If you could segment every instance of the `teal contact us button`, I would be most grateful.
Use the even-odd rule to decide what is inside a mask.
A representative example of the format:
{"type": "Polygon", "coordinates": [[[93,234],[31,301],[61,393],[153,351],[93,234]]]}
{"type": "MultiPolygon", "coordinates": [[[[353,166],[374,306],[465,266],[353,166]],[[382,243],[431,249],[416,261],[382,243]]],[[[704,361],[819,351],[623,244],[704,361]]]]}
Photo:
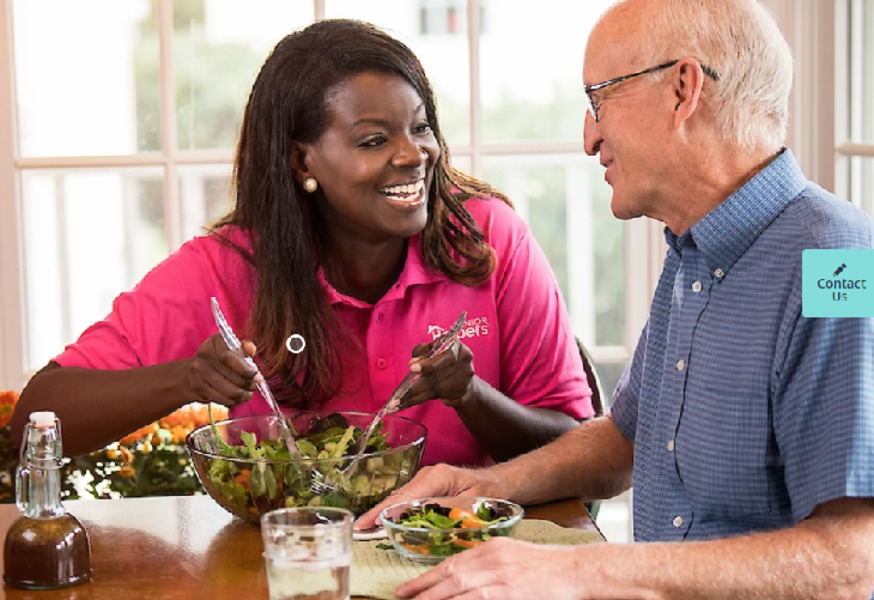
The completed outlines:
{"type": "Polygon", "coordinates": [[[802,311],[804,317],[874,317],[874,249],[809,249],[802,252],[802,311]]]}

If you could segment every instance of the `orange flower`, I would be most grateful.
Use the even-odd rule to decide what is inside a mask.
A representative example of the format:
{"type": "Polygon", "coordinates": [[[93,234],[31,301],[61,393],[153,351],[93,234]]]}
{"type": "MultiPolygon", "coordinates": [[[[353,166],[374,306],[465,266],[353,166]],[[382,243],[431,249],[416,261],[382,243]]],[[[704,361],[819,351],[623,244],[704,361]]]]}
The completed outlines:
{"type": "Polygon", "coordinates": [[[9,422],[11,418],[19,396],[16,392],[10,390],[8,391],[0,391],[0,427],[6,426],[9,422]]]}
{"type": "MultiPolygon", "coordinates": [[[[169,430],[172,430],[177,427],[183,427],[188,433],[196,428],[210,423],[208,405],[193,403],[178,409],[169,415],[159,420],[160,426],[169,430]]],[[[228,412],[228,408],[214,404],[213,409],[213,415],[216,420],[222,420],[227,418],[228,412]]]]}
{"type": "Polygon", "coordinates": [[[129,445],[133,444],[157,432],[158,428],[158,423],[153,423],[135,431],[119,440],[120,444],[129,445]]]}
{"type": "Polygon", "coordinates": [[[174,444],[183,444],[189,431],[185,427],[179,426],[175,426],[170,429],[171,437],[171,442],[174,444]]]}
{"type": "Polygon", "coordinates": [[[119,453],[121,460],[126,464],[130,464],[133,460],[133,455],[129,449],[123,446],[119,447],[119,453]]]}
{"type": "Polygon", "coordinates": [[[119,469],[118,474],[123,478],[130,478],[134,476],[136,472],[134,468],[128,465],[125,465],[119,469]]]}
{"type": "MultiPolygon", "coordinates": [[[[209,410],[209,405],[202,405],[194,411],[193,423],[196,428],[210,423],[209,410]]],[[[212,412],[215,421],[223,420],[228,418],[229,412],[228,408],[214,403],[212,412]]]]}
{"type": "Polygon", "coordinates": [[[185,426],[189,420],[187,407],[183,407],[164,417],[159,420],[159,425],[164,428],[169,429],[178,426],[185,426]]]}

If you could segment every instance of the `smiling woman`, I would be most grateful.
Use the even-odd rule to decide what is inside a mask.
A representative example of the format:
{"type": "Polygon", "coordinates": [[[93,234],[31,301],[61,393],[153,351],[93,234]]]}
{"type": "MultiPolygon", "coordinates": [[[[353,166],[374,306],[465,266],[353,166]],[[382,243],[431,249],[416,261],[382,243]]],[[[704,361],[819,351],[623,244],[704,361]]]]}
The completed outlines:
{"type": "Polygon", "coordinates": [[[317,181],[323,201],[317,204],[323,222],[334,234],[322,260],[329,281],[341,292],[373,303],[383,296],[399,275],[404,265],[406,239],[424,230],[428,219],[428,196],[441,150],[420,95],[405,79],[392,73],[363,72],[335,85],[326,102],[328,126],[314,143],[301,142],[294,145],[292,160],[297,181],[317,181]]]}
{"type": "Polygon", "coordinates": [[[553,439],[593,414],[590,391],[561,293],[544,254],[504,193],[452,167],[438,121],[435,97],[420,62],[407,46],[369,23],[329,18],[292,33],[276,44],[255,80],[243,118],[234,168],[235,207],[203,236],[194,238],[151,271],[135,288],[116,297],[111,315],[91,327],[32,379],[23,393],[13,421],[18,427],[32,407],[51,407],[65,424],[65,446],[75,453],[96,449],[194,400],[228,406],[233,417],[270,411],[255,389],[264,376],[279,402],[301,409],[377,412],[411,369],[420,373],[403,399],[404,414],[424,424],[430,432],[423,463],[486,464],[524,453],[553,439]],[[425,352],[462,309],[469,314],[465,337],[432,357],[425,352]],[[215,330],[209,310],[211,296],[218,300],[231,328],[245,338],[241,349],[229,350],[215,330]],[[306,341],[303,353],[290,353],[285,344],[294,334],[306,341]]]}
{"type": "Polygon", "coordinates": [[[107,314],[116,295],[230,208],[233,195],[229,188],[234,145],[245,100],[259,66],[273,44],[290,30],[327,17],[356,17],[379,24],[415,50],[426,69],[440,106],[441,130],[450,147],[454,164],[506,191],[550,259],[578,333],[585,334],[599,361],[621,362],[624,327],[622,226],[602,210],[608,186],[590,186],[591,178],[601,179],[597,163],[585,159],[578,139],[584,99],[579,76],[582,36],[608,1],[544,0],[533,11],[515,12],[491,0],[385,0],[374,4],[355,0],[261,0],[253,5],[185,0],[137,0],[107,9],[104,0],[83,0],[77,11],[62,0],[1,0],[9,44],[0,44],[0,89],[8,93],[7,102],[0,101],[0,130],[16,134],[0,138],[1,154],[15,159],[0,166],[0,214],[2,277],[0,384],[17,388],[89,325],[107,314]],[[592,271],[606,260],[611,287],[591,286],[592,271]],[[59,54],[42,42],[49,37],[67,50],[59,54]],[[600,237],[596,251],[588,242],[591,230],[600,237]],[[592,225],[592,213],[604,213],[603,223],[592,225]],[[55,15],[58,22],[46,23],[45,14],[55,15]]]}

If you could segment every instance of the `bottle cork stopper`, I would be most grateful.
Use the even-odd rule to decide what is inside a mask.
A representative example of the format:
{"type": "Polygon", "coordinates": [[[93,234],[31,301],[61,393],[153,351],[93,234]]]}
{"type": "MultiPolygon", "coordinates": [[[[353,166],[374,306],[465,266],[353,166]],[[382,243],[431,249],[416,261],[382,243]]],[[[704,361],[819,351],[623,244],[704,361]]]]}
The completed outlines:
{"type": "Polygon", "coordinates": [[[38,411],[30,414],[29,417],[30,422],[34,427],[42,429],[54,426],[56,418],[55,412],[49,411],[38,411]]]}

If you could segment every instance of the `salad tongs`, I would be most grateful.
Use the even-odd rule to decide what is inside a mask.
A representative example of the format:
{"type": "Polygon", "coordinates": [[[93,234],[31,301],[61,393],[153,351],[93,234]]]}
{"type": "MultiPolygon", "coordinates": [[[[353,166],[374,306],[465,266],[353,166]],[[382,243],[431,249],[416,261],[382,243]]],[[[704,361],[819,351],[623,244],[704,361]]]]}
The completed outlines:
{"type": "MultiPolygon", "coordinates": [[[[342,479],[347,479],[365,453],[370,438],[383,418],[387,415],[400,410],[403,397],[407,394],[414,383],[422,373],[410,371],[403,379],[380,410],[376,414],[360,438],[358,444],[358,449],[352,460],[341,472],[342,479]]],[[[435,344],[424,354],[419,358],[430,358],[447,350],[458,338],[467,316],[467,312],[463,310],[451,328],[438,338],[438,343],[435,344]]],[[[313,470],[312,488],[316,493],[323,494],[329,493],[335,489],[336,485],[331,476],[326,476],[319,471],[313,470]]]]}
{"type": "MultiPolygon", "coordinates": [[[[298,448],[295,442],[294,437],[266,381],[262,376],[261,381],[257,384],[257,388],[271,408],[280,426],[290,457],[295,458],[305,458],[303,454],[298,448]]],[[[222,337],[229,349],[235,351],[241,348],[241,343],[227,322],[215,297],[211,297],[212,312],[222,337]]],[[[257,365],[251,357],[246,355],[244,359],[248,365],[257,369],[257,365]]]]}

